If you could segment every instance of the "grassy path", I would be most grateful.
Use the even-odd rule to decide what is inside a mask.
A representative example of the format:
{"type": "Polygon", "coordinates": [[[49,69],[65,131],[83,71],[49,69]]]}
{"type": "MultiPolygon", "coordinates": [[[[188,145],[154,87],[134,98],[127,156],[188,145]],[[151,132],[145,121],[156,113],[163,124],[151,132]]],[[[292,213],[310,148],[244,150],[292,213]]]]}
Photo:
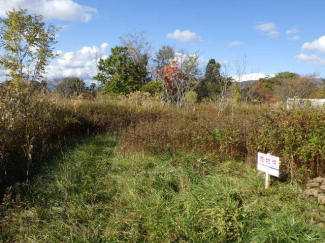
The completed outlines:
{"type": "Polygon", "coordinates": [[[36,179],[29,189],[24,201],[8,207],[0,224],[1,230],[0,242],[140,242],[315,242],[325,242],[325,228],[319,222],[325,221],[324,208],[312,200],[299,198],[300,187],[275,181],[270,190],[263,190],[263,175],[239,162],[230,162],[219,165],[214,165],[205,159],[191,154],[137,157],[123,157],[114,151],[117,141],[117,134],[107,134],[98,136],[71,149],[58,159],[46,174],[36,179]]]}

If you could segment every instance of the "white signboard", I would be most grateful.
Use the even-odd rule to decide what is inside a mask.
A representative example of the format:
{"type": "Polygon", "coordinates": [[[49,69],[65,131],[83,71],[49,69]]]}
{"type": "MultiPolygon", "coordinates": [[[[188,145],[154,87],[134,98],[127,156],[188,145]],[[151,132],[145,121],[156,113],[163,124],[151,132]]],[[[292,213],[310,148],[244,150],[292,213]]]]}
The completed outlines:
{"type": "Polygon", "coordinates": [[[257,161],[258,161],[257,165],[257,169],[273,176],[279,177],[279,172],[280,162],[279,157],[276,157],[269,154],[258,153],[258,157],[257,161]]]}

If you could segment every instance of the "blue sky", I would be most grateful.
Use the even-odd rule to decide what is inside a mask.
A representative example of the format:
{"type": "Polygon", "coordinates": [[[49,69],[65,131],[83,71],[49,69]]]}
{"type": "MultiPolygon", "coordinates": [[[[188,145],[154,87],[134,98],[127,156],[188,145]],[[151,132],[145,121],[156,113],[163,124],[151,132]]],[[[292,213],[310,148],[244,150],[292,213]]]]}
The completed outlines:
{"type": "Polygon", "coordinates": [[[235,58],[242,59],[246,58],[246,73],[260,73],[245,77],[246,79],[287,71],[305,74],[316,72],[321,76],[325,77],[325,17],[324,13],[325,5],[325,0],[244,0],[203,0],[199,1],[189,0],[167,0],[163,1],[145,0],[95,0],[91,1],[81,0],[0,0],[0,17],[4,16],[5,11],[18,6],[29,9],[31,13],[35,12],[43,14],[49,22],[65,27],[59,33],[56,49],[62,55],[48,67],[48,78],[60,76],[76,75],[87,79],[95,72],[93,58],[96,49],[103,56],[109,55],[109,49],[120,43],[118,37],[132,30],[146,31],[156,50],[163,45],[170,45],[178,49],[184,48],[189,52],[198,52],[203,60],[207,61],[211,58],[221,61],[231,62],[235,58]]]}

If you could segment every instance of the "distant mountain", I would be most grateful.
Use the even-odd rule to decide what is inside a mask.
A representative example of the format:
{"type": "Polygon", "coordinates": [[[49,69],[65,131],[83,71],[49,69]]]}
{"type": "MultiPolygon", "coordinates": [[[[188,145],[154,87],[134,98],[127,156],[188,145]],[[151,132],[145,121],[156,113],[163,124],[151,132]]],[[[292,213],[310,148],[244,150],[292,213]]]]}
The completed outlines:
{"type": "Polygon", "coordinates": [[[245,85],[249,85],[250,84],[259,81],[257,80],[246,80],[248,81],[237,82],[233,82],[237,84],[238,84],[239,88],[243,88],[245,85]]]}

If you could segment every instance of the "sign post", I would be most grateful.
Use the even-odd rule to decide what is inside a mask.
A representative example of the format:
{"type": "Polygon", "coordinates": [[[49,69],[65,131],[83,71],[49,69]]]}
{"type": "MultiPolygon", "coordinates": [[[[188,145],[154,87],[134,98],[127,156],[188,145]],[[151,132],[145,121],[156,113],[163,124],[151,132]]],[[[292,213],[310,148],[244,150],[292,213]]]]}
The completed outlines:
{"type": "Polygon", "coordinates": [[[265,179],[265,189],[266,189],[270,187],[270,174],[266,173],[265,173],[266,178],[265,179]]]}
{"type": "Polygon", "coordinates": [[[269,154],[258,153],[257,164],[257,169],[266,173],[265,180],[265,187],[266,189],[269,188],[270,184],[270,175],[274,176],[279,177],[280,160],[279,157],[273,156],[269,154]]]}

